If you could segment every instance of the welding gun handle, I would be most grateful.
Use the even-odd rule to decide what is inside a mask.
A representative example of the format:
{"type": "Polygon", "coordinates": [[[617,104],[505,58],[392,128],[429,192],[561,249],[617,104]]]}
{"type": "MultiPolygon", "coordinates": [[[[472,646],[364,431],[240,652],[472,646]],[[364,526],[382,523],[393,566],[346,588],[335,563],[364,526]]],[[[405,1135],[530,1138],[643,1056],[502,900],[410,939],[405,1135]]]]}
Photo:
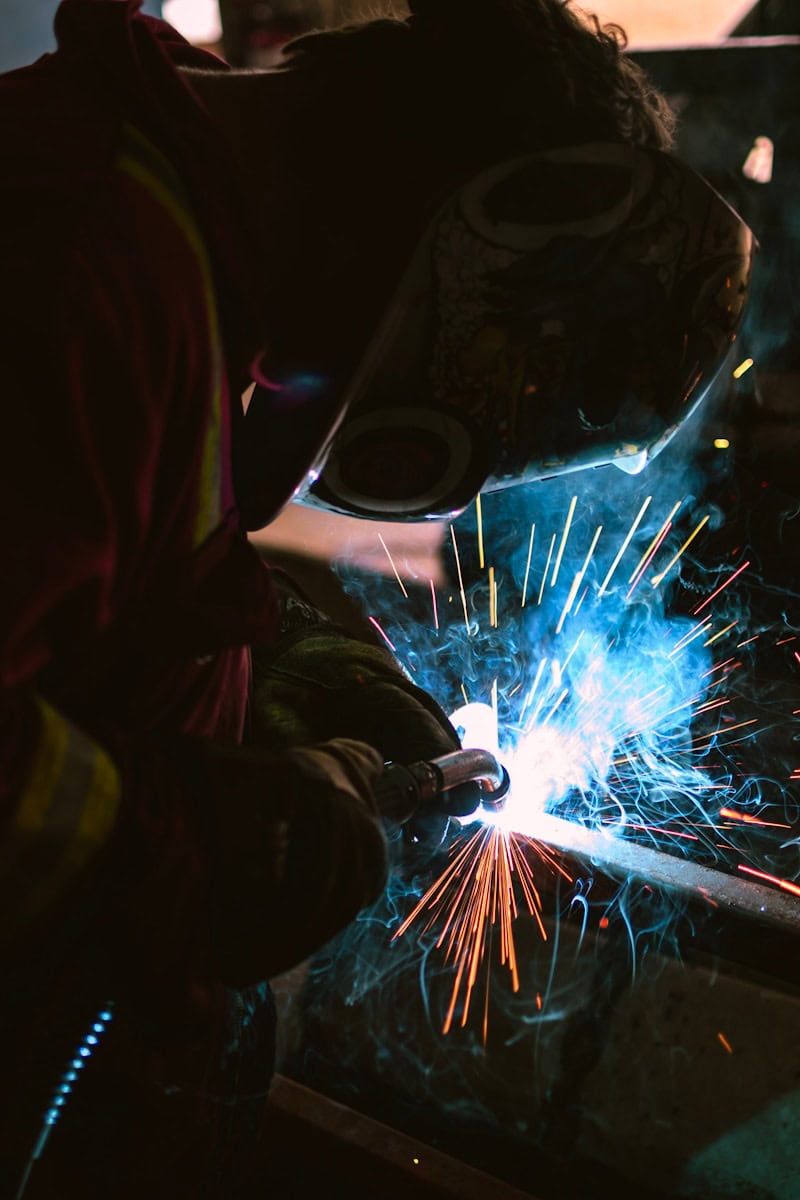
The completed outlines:
{"type": "Polygon", "coordinates": [[[435,770],[426,762],[405,765],[393,762],[385,763],[382,775],[374,787],[373,791],[382,815],[386,818],[402,823],[410,819],[423,803],[431,801],[435,797],[438,785],[438,781],[435,770]]]}
{"type": "Polygon", "coordinates": [[[385,764],[382,776],[373,790],[381,811],[386,818],[402,822],[409,820],[421,807],[428,806],[447,816],[469,816],[479,807],[482,793],[478,783],[470,780],[462,780],[449,786],[447,776],[435,761],[422,761],[407,765],[392,762],[385,764]]]}

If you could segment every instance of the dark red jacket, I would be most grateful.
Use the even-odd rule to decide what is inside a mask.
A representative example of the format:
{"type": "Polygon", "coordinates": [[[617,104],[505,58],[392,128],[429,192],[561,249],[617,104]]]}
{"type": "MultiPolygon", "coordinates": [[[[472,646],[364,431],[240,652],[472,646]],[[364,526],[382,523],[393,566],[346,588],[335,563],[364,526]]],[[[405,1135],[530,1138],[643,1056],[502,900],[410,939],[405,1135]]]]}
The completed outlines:
{"type": "MultiPolygon", "coordinates": [[[[277,612],[268,571],[239,527],[230,461],[231,428],[259,341],[252,243],[220,135],[175,65],[223,66],[192,48],[167,26],[138,14],[138,0],[64,0],[56,17],[58,52],[0,79],[0,377],[2,381],[2,469],[0,475],[0,917],[4,1059],[0,1089],[15,1105],[2,1104],[0,1188],[16,1185],[6,1148],[25,1151],[75,1043],[107,998],[125,1001],[51,1137],[51,1146],[31,1177],[31,1197],[50,1173],[57,1195],[200,1196],[211,1179],[205,1153],[212,1139],[191,1097],[183,1107],[179,1092],[213,1091],[224,1012],[232,997],[215,977],[208,936],[209,847],[193,792],[169,751],[170,740],[188,735],[236,743],[241,739],[247,701],[250,644],[270,642],[277,612]],[[76,1160],[84,1160],[86,1179],[68,1176],[76,1160]],[[89,1167],[92,1154],[104,1157],[107,1174],[89,1167]]],[[[354,914],[330,912],[307,921],[301,953],[354,914]]],[[[255,1072],[268,1077],[268,1048],[255,1072]]],[[[289,966],[281,949],[274,969],[289,966]]]]}

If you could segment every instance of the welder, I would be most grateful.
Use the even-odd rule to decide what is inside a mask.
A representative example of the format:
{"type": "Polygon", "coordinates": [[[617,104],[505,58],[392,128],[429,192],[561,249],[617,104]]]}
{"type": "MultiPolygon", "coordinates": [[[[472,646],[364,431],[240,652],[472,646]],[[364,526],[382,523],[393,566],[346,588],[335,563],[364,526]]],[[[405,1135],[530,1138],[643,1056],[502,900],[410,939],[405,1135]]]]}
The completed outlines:
{"type": "Polygon", "coordinates": [[[416,0],[410,17],[302,37],[274,71],[238,74],[139,12],[137,0],[64,0],[56,15],[57,52],[0,79],[3,173],[0,180],[1,342],[3,397],[0,828],[3,1052],[2,1196],[235,1196],[258,1167],[249,1150],[273,1067],[274,1017],[267,980],[308,956],[380,894],[387,872],[386,827],[420,814],[380,810],[383,763],[421,763],[458,750],[458,736],[435,701],[408,681],[389,653],[340,630],[290,578],[268,568],[246,539],[292,499],[364,517],[411,520],[457,514],[480,490],[610,462],[638,470],[694,408],[726,355],[741,316],[750,265],[750,235],[721,199],[670,155],[670,114],[613,34],[577,18],[560,0],[416,0]]]}

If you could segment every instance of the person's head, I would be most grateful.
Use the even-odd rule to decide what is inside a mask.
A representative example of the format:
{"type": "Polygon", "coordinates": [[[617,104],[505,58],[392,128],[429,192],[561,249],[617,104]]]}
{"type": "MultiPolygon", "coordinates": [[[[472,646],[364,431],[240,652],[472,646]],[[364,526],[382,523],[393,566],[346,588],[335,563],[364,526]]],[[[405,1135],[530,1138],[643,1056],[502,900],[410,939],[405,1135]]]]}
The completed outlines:
{"type": "Polygon", "coordinates": [[[672,144],[673,116],[667,104],[623,50],[623,32],[582,17],[560,0],[413,0],[409,20],[381,19],[303,36],[286,47],[283,69],[291,74],[291,117],[286,130],[298,132],[280,151],[296,188],[294,222],[305,225],[321,279],[308,286],[313,267],[297,271],[297,292],[306,311],[306,324],[288,318],[280,340],[283,346],[296,339],[298,357],[304,357],[312,308],[320,308],[318,325],[331,330],[331,354],[343,353],[335,328],[337,312],[347,311],[347,328],[356,348],[369,337],[423,230],[442,202],[462,183],[491,164],[531,151],[582,142],[619,142],[666,149],[672,144]],[[339,295],[332,312],[331,293],[339,295]]]}
{"type": "MultiPolygon", "coordinates": [[[[342,499],[348,484],[323,479],[316,489],[318,501],[344,511],[409,518],[459,509],[494,474],[487,432],[508,419],[508,412],[489,412],[493,401],[464,398],[470,378],[438,380],[437,397],[376,399],[375,390],[388,382],[379,357],[390,360],[395,384],[409,358],[423,356],[427,365],[413,364],[407,387],[424,388],[423,375],[443,353],[458,357],[467,376],[486,373],[487,356],[495,359],[492,371],[525,373],[533,328],[545,331],[551,373],[576,341],[555,293],[569,292],[571,319],[591,321],[606,298],[587,287],[595,260],[606,259],[618,225],[653,187],[683,187],[673,171],[654,183],[653,161],[672,145],[673,116],[666,102],[625,52],[623,31],[580,15],[560,0],[412,0],[409,20],[377,19],[354,27],[308,35],[288,44],[284,73],[292,98],[291,138],[282,142],[281,156],[295,195],[292,217],[294,269],[282,270],[281,302],[266,370],[312,372],[349,393],[350,418],[372,409],[372,431],[356,456],[396,479],[394,500],[342,499]],[[463,468],[457,488],[432,486],[404,476],[444,469],[431,462],[455,444],[462,459],[480,443],[485,460],[463,468]],[[456,349],[430,327],[463,298],[484,311],[460,317],[473,325],[456,349]],[[383,325],[380,351],[373,340],[391,303],[405,315],[401,339],[383,325]],[[505,293],[513,276],[528,318],[510,310],[505,293]],[[396,411],[409,404],[436,414],[405,422],[396,411]],[[394,421],[397,435],[376,443],[375,428],[394,421]],[[472,267],[491,246],[477,292],[472,267]],[[465,186],[442,225],[430,224],[465,186]],[[397,289],[412,259],[415,265],[398,300],[397,289]],[[366,398],[351,382],[369,375],[366,398]],[[449,263],[442,264],[442,242],[449,237],[449,263]],[[493,245],[492,221],[504,227],[493,245]],[[297,229],[308,231],[297,254],[297,229]],[[546,274],[548,295],[536,291],[546,274]],[[464,203],[473,210],[463,228],[464,203]],[[467,268],[459,284],[462,249],[467,268]],[[364,368],[368,345],[373,362],[364,368]]],[[[600,350],[600,358],[617,355],[634,307],[645,303],[655,284],[638,269],[648,247],[637,246],[617,263],[611,248],[612,287],[618,294],[613,343],[600,350]]],[[[578,420],[588,428],[609,424],[620,405],[619,395],[586,397],[578,420]]],[[[516,476],[535,454],[507,455],[505,475],[516,476]]],[[[545,436],[553,415],[540,416],[538,433],[529,428],[520,437],[545,436]]],[[[526,395],[542,394],[542,380],[523,379],[526,395]]],[[[627,386],[621,379],[604,383],[606,390],[627,386]]]]}

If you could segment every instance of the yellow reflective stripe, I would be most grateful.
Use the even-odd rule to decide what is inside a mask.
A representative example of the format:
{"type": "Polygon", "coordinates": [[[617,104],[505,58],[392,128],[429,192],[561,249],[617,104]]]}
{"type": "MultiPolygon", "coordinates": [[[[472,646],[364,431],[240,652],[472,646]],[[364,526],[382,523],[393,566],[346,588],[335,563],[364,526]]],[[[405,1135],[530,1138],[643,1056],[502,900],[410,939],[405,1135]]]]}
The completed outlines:
{"type": "Polygon", "coordinates": [[[92,743],[92,772],[80,815],[72,837],[63,852],[62,862],[65,878],[81,870],[108,839],[114,827],[119,807],[121,788],[119,774],[109,755],[98,744],[92,743]]]}
{"type": "Polygon", "coordinates": [[[98,744],[41,699],[37,699],[41,722],[36,757],[14,813],[0,838],[0,937],[16,935],[25,924],[55,904],[72,880],[84,869],[110,836],[116,821],[121,794],[119,775],[110,757],[98,744]]]}
{"type": "Polygon", "coordinates": [[[184,237],[195,256],[202,281],[209,331],[213,376],[205,439],[201,461],[197,511],[193,533],[193,547],[197,548],[219,525],[222,517],[221,486],[221,420],[223,389],[223,365],[222,344],[211,265],[203,238],[198,227],[183,186],[173,167],[160,151],[135,127],[126,124],[123,129],[123,142],[116,161],[117,167],[147,191],[172,220],[184,237]]]}
{"type": "Polygon", "coordinates": [[[40,700],[39,706],[42,725],[35,763],[18,806],[15,822],[16,831],[20,834],[36,835],[42,830],[51,800],[55,784],[61,775],[68,741],[67,723],[48,705],[40,700]]]}

